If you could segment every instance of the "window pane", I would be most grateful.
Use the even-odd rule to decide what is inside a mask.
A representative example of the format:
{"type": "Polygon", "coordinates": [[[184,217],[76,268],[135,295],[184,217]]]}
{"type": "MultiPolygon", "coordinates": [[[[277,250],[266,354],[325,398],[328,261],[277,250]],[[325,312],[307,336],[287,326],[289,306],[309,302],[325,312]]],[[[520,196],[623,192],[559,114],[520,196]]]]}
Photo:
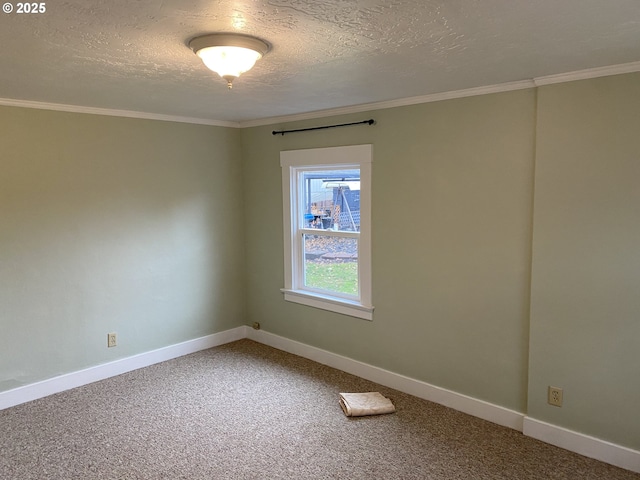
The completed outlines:
{"type": "Polygon", "coordinates": [[[304,235],[303,241],[304,251],[305,287],[323,290],[343,296],[358,296],[358,239],[337,237],[319,234],[321,235],[304,235]]]}
{"type": "Polygon", "coordinates": [[[302,228],[310,228],[340,230],[359,231],[360,225],[360,169],[344,169],[342,170],[330,170],[306,171],[301,173],[302,193],[302,228]]]}

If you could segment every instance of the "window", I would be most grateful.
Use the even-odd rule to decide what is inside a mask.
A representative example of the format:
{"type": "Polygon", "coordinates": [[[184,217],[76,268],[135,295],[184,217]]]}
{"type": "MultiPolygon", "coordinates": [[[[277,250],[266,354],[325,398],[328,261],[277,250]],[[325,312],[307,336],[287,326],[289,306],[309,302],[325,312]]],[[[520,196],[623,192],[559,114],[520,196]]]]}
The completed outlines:
{"type": "Polygon", "coordinates": [[[373,314],[371,295],[371,242],[370,233],[371,203],[371,172],[372,152],[371,145],[354,146],[288,151],[281,152],[284,211],[285,286],[283,290],[286,300],[370,320],[373,314]]]}

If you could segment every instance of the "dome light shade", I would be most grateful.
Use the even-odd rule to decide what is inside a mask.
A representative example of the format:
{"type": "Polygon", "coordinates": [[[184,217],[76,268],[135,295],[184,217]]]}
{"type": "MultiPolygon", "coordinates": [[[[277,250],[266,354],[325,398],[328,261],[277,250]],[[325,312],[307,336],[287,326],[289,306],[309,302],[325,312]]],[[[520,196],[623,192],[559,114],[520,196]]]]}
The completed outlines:
{"type": "Polygon", "coordinates": [[[253,67],[256,61],[269,51],[270,47],[267,43],[257,38],[244,35],[219,33],[197,37],[190,41],[189,46],[202,60],[209,69],[217,73],[227,81],[228,87],[231,90],[233,80],[253,67]]]}

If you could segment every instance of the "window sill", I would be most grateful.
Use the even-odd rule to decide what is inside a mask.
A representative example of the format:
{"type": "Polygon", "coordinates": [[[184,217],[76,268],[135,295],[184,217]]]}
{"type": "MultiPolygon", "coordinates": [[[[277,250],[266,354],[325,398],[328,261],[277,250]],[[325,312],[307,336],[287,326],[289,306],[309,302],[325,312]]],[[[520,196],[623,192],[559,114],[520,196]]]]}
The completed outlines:
{"type": "Polygon", "coordinates": [[[297,290],[285,289],[280,289],[284,294],[284,300],[313,307],[359,318],[372,321],[374,306],[366,306],[356,302],[336,297],[327,296],[319,294],[314,294],[297,290]]]}

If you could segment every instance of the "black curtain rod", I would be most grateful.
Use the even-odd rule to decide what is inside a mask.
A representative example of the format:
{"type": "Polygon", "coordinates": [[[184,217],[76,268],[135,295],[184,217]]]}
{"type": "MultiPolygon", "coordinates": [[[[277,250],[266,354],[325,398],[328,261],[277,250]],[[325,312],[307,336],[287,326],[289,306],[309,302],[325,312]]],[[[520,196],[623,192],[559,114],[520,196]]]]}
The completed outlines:
{"type": "Polygon", "coordinates": [[[363,124],[373,125],[376,122],[372,119],[362,121],[350,123],[331,125],[315,127],[300,129],[291,130],[273,131],[272,134],[276,135],[280,134],[284,136],[287,133],[292,133],[299,132],[308,131],[341,127],[363,124]]]}

